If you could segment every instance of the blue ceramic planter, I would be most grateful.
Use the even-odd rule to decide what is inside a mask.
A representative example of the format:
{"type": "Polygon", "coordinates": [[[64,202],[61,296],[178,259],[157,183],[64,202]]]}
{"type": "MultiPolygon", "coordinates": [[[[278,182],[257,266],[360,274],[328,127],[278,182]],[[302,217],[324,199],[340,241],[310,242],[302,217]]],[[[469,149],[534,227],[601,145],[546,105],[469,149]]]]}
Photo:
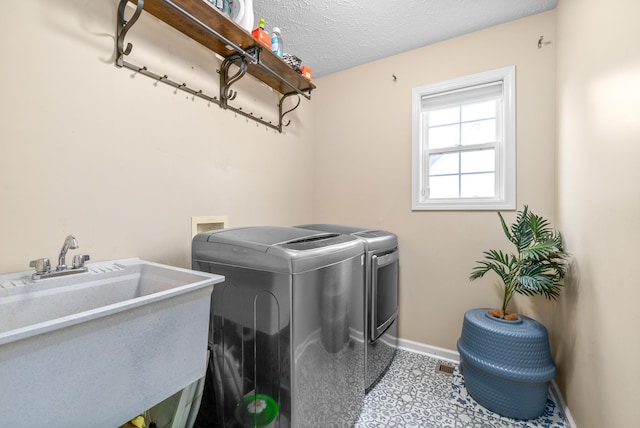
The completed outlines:
{"type": "Polygon", "coordinates": [[[457,344],[465,385],[470,395],[480,404],[488,409],[504,416],[520,419],[530,419],[540,416],[545,409],[549,384],[556,372],[556,367],[551,357],[547,330],[542,324],[530,318],[522,316],[516,321],[501,320],[488,315],[488,309],[473,309],[465,313],[461,337],[457,344]]]}

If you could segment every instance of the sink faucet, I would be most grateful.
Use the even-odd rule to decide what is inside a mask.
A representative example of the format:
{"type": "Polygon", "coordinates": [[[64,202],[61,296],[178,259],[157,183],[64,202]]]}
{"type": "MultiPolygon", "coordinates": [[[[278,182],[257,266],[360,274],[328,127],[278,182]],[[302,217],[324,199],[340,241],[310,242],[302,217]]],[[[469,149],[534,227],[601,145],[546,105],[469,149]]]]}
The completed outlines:
{"type": "Polygon", "coordinates": [[[75,249],[79,248],[78,244],[76,240],[72,235],[68,235],[65,240],[59,254],[58,262],[58,266],[56,267],[56,271],[64,271],[67,267],[65,261],[66,254],[69,249],[75,249]]]}
{"type": "Polygon", "coordinates": [[[57,277],[65,275],[87,272],[88,268],[85,266],[85,262],[90,260],[90,255],[74,254],[72,267],[68,267],[65,261],[66,255],[69,249],[77,249],[79,246],[76,240],[72,235],[68,235],[65,240],[59,254],[58,263],[55,271],[51,271],[51,266],[48,258],[42,258],[30,261],[29,267],[35,267],[35,272],[31,277],[35,280],[57,277]]]}

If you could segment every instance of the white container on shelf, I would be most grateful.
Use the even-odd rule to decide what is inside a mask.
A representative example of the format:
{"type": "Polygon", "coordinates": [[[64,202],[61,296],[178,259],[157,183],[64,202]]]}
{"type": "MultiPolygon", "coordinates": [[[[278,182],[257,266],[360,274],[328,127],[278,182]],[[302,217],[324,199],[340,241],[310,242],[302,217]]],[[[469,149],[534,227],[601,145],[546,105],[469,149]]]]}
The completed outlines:
{"type": "Polygon", "coordinates": [[[253,29],[254,23],[253,0],[233,0],[231,8],[231,18],[241,27],[250,33],[253,29]]]}

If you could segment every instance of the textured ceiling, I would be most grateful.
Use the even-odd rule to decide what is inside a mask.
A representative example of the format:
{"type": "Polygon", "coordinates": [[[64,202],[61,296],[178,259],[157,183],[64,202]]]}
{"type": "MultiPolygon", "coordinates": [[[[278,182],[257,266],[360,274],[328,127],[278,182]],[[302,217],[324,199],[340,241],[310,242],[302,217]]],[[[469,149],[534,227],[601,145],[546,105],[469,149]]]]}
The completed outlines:
{"type": "Polygon", "coordinates": [[[271,32],[272,27],[278,26],[282,32],[284,52],[293,54],[301,58],[304,64],[312,68],[315,78],[399,53],[555,8],[558,0],[373,0],[254,0],[253,6],[257,25],[259,18],[265,18],[267,31],[271,32]]]}

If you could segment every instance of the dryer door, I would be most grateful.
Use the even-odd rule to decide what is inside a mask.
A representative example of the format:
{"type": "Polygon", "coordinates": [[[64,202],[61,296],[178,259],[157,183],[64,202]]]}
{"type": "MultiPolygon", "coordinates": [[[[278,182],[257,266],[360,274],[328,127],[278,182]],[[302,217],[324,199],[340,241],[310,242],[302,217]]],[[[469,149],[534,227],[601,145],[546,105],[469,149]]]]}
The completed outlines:
{"type": "Polygon", "coordinates": [[[393,322],[397,318],[398,310],[399,252],[396,249],[391,252],[372,256],[371,271],[372,298],[371,301],[372,306],[371,311],[371,342],[375,341],[393,322]]]}

